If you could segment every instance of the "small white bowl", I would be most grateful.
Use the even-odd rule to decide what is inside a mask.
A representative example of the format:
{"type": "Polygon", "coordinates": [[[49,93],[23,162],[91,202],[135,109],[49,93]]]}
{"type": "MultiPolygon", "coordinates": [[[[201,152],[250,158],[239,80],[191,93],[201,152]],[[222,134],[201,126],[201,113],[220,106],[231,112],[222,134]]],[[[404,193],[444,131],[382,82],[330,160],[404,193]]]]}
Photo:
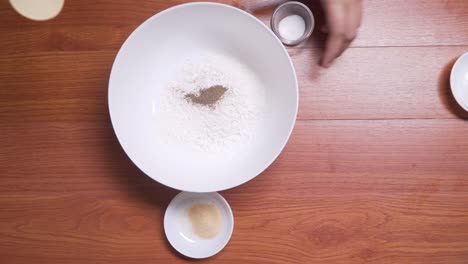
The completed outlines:
{"type": "Polygon", "coordinates": [[[164,219],[164,228],[166,236],[171,245],[180,253],[191,258],[201,259],[210,257],[218,253],[226,246],[232,235],[234,224],[234,220],[232,211],[226,200],[219,194],[215,192],[211,193],[203,193],[181,192],[173,198],[166,211],[164,219]],[[191,224],[187,214],[188,209],[195,203],[205,203],[214,204],[218,209],[221,215],[221,227],[217,236],[212,239],[202,239],[193,233],[191,224]]]}
{"type": "Polygon", "coordinates": [[[450,83],[452,92],[458,104],[466,111],[468,111],[468,52],[466,52],[457,60],[452,69],[450,79],[450,83]]]}

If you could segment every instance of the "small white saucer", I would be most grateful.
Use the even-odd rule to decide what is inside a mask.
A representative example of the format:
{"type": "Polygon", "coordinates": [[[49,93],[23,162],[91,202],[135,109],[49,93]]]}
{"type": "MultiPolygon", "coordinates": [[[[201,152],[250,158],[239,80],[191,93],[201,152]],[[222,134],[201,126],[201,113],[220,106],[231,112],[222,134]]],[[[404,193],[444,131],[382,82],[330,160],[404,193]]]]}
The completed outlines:
{"type": "Polygon", "coordinates": [[[231,237],[233,231],[234,221],[233,215],[230,207],[226,200],[219,194],[215,192],[209,193],[201,193],[181,192],[173,198],[165,212],[164,223],[164,227],[166,236],[171,245],[179,252],[187,257],[199,259],[211,257],[221,251],[227,244],[231,237]],[[197,236],[192,230],[192,226],[187,213],[188,209],[195,203],[212,204],[218,208],[221,216],[221,227],[217,236],[212,239],[203,239],[197,236]]]}
{"type": "Polygon", "coordinates": [[[466,52],[457,60],[452,69],[450,79],[450,83],[452,92],[458,104],[466,111],[468,111],[468,52],[466,52]]]}

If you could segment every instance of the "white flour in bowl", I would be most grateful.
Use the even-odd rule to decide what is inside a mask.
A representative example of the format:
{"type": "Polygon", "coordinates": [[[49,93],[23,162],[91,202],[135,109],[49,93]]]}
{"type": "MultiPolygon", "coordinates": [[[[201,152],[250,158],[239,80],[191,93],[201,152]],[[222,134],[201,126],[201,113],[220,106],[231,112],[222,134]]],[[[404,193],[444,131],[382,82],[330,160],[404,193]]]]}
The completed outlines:
{"type": "Polygon", "coordinates": [[[187,62],[179,71],[175,79],[161,96],[157,118],[158,126],[165,142],[169,144],[179,144],[192,149],[204,151],[222,151],[230,148],[237,144],[247,144],[255,134],[259,122],[265,106],[264,91],[262,84],[250,68],[231,57],[219,55],[211,55],[199,60],[187,62]],[[221,86],[227,89],[224,94],[214,106],[195,104],[186,98],[187,94],[200,94],[200,90],[215,86],[221,86]]]}

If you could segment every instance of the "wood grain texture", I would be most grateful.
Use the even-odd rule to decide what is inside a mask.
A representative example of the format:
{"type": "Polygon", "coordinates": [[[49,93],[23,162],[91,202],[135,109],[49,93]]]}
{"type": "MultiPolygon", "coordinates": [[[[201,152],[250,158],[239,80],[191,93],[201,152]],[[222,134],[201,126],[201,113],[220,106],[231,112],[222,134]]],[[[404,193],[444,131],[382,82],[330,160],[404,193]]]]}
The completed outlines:
{"type": "MultiPolygon", "coordinates": [[[[41,23],[35,23],[21,17],[13,11],[5,1],[0,2],[0,28],[2,32],[2,40],[0,44],[0,52],[25,52],[77,50],[83,51],[96,50],[117,50],[130,33],[142,22],[159,11],[187,1],[175,0],[160,1],[156,0],[147,0],[137,4],[131,0],[121,0],[117,2],[105,0],[97,1],[68,1],[64,7],[63,12],[54,20],[41,23]]],[[[425,0],[400,0],[394,1],[390,4],[385,0],[366,0],[364,4],[364,16],[359,36],[352,45],[358,47],[381,46],[421,46],[444,45],[467,45],[468,39],[468,2],[460,0],[447,0],[443,1],[425,0]]],[[[285,1],[271,0],[215,0],[218,2],[246,8],[260,18],[265,24],[269,25],[269,20],[276,3],[285,1]]],[[[317,18],[317,29],[314,33],[314,37],[306,46],[323,46],[324,35],[318,30],[323,24],[323,18],[318,0],[306,0],[317,18]]]]}
{"type": "MultiPolygon", "coordinates": [[[[295,191],[319,193],[335,190],[342,192],[366,191],[391,192],[411,191],[419,186],[426,187],[434,183],[443,184],[448,191],[464,192],[468,191],[465,175],[468,170],[468,140],[465,136],[468,132],[468,122],[461,120],[440,120],[436,119],[404,120],[335,120],[299,121],[291,138],[283,153],[278,159],[266,172],[267,176],[258,177],[267,180],[274,178],[281,179],[283,183],[276,187],[282,193],[293,187],[295,191]],[[294,181],[306,177],[314,182],[307,186],[296,184],[288,185],[288,181],[294,181]]],[[[121,149],[114,135],[110,122],[61,122],[32,122],[0,124],[1,135],[0,166],[4,171],[0,193],[14,193],[31,190],[49,193],[72,191],[86,191],[95,186],[114,183],[113,175],[117,174],[124,178],[136,173],[135,179],[144,175],[134,167],[121,149]],[[47,175],[46,179],[52,179],[56,184],[46,185],[41,175],[47,175]]],[[[258,189],[249,189],[256,192],[263,190],[261,184],[258,189]]],[[[249,188],[255,188],[255,184],[249,188]]]]}
{"type": "MultiPolygon", "coordinates": [[[[323,69],[316,66],[320,53],[318,49],[303,48],[290,51],[300,81],[300,100],[299,119],[346,119],[419,118],[468,118],[468,114],[457,105],[451,93],[449,83],[450,70],[456,58],[468,49],[468,45],[457,47],[399,47],[377,48],[353,48],[347,51],[331,69],[323,69]]],[[[0,56],[0,77],[5,88],[0,90],[0,122],[63,120],[63,121],[84,120],[107,120],[107,108],[107,85],[110,71],[116,52],[106,51],[71,52],[71,51],[56,53],[49,52],[37,53],[15,54],[0,56]],[[29,78],[23,78],[26,71],[29,78]]]]}
{"type": "MultiPolygon", "coordinates": [[[[236,218],[235,232],[232,241],[223,253],[211,260],[216,263],[295,263],[331,261],[335,263],[399,263],[403,262],[420,263],[463,263],[467,256],[468,206],[466,199],[468,188],[467,170],[468,139],[453,133],[467,134],[468,126],[464,120],[429,120],[299,121],[289,144],[277,162],[263,174],[251,182],[240,187],[222,193],[232,205],[236,218]]],[[[0,188],[0,202],[2,206],[0,251],[9,264],[30,258],[50,262],[72,263],[116,261],[129,262],[135,261],[182,262],[167,246],[161,225],[164,209],[175,193],[144,176],[127,158],[118,145],[109,123],[91,122],[46,122],[42,123],[4,124],[0,126],[3,135],[0,166],[5,171],[0,188]]]]}
{"type": "MultiPolygon", "coordinates": [[[[329,69],[320,69],[317,64],[325,36],[317,30],[308,44],[288,49],[297,70],[300,86],[299,120],[290,141],[276,162],[261,175],[248,183],[221,193],[229,202],[235,214],[235,231],[229,244],[219,255],[199,263],[468,263],[468,114],[457,106],[449,90],[448,77],[455,59],[468,49],[468,0],[433,1],[429,0],[397,1],[364,1],[364,19],[360,34],[349,50],[329,69]]],[[[140,172],[126,156],[114,135],[107,110],[107,84],[112,63],[120,46],[131,31],[153,14],[185,0],[66,1],[63,13],[52,21],[37,23],[23,19],[12,10],[6,1],[0,1],[0,164],[0,264],[33,263],[185,263],[189,261],[176,253],[166,241],[162,226],[164,210],[177,191],[162,186],[140,172]]],[[[238,1],[219,1],[248,9],[267,24],[271,12],[270,1],[238,1]]],[[[308,1],[321,24],[318,1],[308,1]]]]}
{"type": "Polygon", "coordinates": [[[420,118],[468,118],[468,114],[457,105],[452,95],[449,82],[451,69],[456,59],[467,50],[468,46],[458,47],[393,47],[371,48],[353,48],[349,50],[329,69],[320,68],[315,66],[320,54],[316,49],[307,49],[295,50],[290,52],[299,76],[300,88],[300,100],[301,106],[299,112],[299,119],[371,119],[420,118]]]}
{"type": "Polygon", "coordinates": [[[466,45],[468,42],[468,1],[446,0],[441,1],[423,0],[414,0],[408,1],[404,0],[390,1],[381,0],[373,1],[369,0],[364,2],[364,14],[360,34],[353,45],[358,46],[411,46],[434,45],[466,45]]]}

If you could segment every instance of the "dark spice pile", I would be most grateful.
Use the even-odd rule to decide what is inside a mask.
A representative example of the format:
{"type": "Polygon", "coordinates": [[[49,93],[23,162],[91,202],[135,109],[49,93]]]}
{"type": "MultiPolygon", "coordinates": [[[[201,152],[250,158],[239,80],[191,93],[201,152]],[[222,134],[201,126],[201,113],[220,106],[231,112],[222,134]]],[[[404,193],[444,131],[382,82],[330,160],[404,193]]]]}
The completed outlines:
{"type": "Polygon", "coordinates": [[[196,105],[209,106],[207,107],[215,108],[216,104],[221,100],[228,89],[226,87],[219,85],[215,85],[208,88],[201,89],[198,93],[190,93],[185,95],[184,98],[188,101],[196,105]]]}

